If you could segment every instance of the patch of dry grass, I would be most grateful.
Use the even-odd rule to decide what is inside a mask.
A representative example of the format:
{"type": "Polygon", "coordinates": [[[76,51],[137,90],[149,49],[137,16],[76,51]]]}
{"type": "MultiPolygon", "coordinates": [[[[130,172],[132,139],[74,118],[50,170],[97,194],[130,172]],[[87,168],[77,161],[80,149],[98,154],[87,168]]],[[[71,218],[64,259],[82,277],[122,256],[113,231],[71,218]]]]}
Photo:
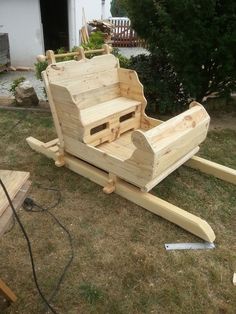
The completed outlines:
{"type": "MultiPolygon", "coordinates": [[[[75,257],[58,294],[55,298],[53,304],[59,313],[123,313],[235,313],[236,305],[236,290],[232,283],[232,276],[236,268],[235,232],[236,188],[232,185],[182,166],[167,178],[153,190],[156,195],[207,220],[216,233],[216,249],[208,251],[182,251],[166,252],[163,244],[170,242],[199,242],[199,239],[171,223],[129,202],[115,194],[105,195],[99,186],[72,172],[65,168],[56,168],[51,160],[30,150],[24,139],[30,135],[46,141],[54,138],[55,134],[50,116],[42,114],[28,114],[25,118],[13,131],[10,127],[23,117],[23,114],[0,112],[0,133],[9,132],[0,142],[0,168],[30,171],[33,184],[29,195],[42,205],[53,202],[56,196],[51,192],[46,192],[39,189],[38,184],[48,187],[55,187],[60,189],[63,195],[61,203],[52,211],[69,229],[73,237],[75,257]]],[[[31,239],[40,283],[45,294],[49,295],[69,255],[67,238],[46,213],[28,213],[21,210],[19,215],[31,239]]],[[[41,313],[44,307],[35,287],[32,279],[30,262],[25,242],[17,224],[12,231],[1,238],[0,271],[1,277],[15,290],[19,300],[4,312],[6,313],[41,313]]],[[[200,154],[211,159],[236,168],[236,131],[229,130],[211,132],[200,154]]]]}

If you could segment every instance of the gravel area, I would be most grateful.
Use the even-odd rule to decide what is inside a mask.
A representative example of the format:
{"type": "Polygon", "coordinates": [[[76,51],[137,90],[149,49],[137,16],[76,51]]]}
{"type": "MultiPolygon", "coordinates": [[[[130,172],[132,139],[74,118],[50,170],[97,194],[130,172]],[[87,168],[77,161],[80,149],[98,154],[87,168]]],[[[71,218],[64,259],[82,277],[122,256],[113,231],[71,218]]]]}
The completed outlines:
{"type": "Polygon", "coordinates": [[[128,48],[124,47],[120,47],[119,49],[118,47],[119,52],[126,57],[129,58],[132,56],[136,56],[140,54],[149,54],[149,51],[147,49],[139,47],[128,48]]]}
{"type": "Polygon", "coordinates": [[[34,71],[10,71],[8,72],[4,72],[0,73],[0,96],[7,96],[12,94],[9,91],[10,88],[12,83],[15,79],[23,76],[24,77],[31,82],[36,92],[39,99],[45,100],[45,98],[43,90],[43,82],[37,79],[34,71]]]}

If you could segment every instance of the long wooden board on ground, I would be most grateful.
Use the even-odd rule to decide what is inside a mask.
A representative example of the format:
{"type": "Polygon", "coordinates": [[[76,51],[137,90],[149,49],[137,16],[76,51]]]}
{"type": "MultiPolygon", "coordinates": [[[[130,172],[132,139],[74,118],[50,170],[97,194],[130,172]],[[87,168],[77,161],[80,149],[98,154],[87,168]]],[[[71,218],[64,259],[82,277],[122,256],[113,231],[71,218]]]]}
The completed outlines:
{"type": "Polygon", "coordinates": [[[17,298],[13,291],[6,285],[4,281],[0,279],[0,293],[10,302],[14,302],[18,299],[17,298]]]}
{"type": "MultiPolygon", "coordinates": [[[[13,214],[12,209],[10,205],[8,205],[8,206],[0,217],[0,237],[6,232],[10,229],[13,222],[13,214]]],[[[20,189],[16,195],[12,200],[13,206],[14,206],[15,210],[18,210],[22,205],[26,197],[30,187],[31,185],[31,183],[28,179],[26,182],[20,189]]]]}
{"type": "MultiPolygon", "coordinates": [[[[6,188],[8,192],[11,199],[15,199],[14,198],[19,191],[29,178],[30,174],[29,172],[16,171],[4,170],[0,170],[0,177],[6,188]]],[[[5,194],[2,188],[0,188],[0,218],[8,206],[10,204],[9,203],[5,194]]]]}
{"type": "Polygon", "coordinates": [[[200,170],[200,171],[214,176],[218,178],[228,182],[236,185],[236,170],[233,169],[203,158],[197,156],[193,156],[189,161],[187,161],[185,165],[194,169],[200,170]]]}
{"type": "MultiPolygon", "coordinates": [[[[32,183],[28,179],[30,174],[27,172],[14,171],[4,170],[0,170],[0,176],[8,192],[15,210],[18,210],[22,205],[30,187],[32,183]]],[[[10,228],[13,221],[13,214],[12,209],[6,197],[2,187],[0,187],[0,236],[1,236],[10,228]]],[[[13,291],[8,287],[4,281],[0,277],[0,293],[6,299],[10,302],[16,302],[17,298],[13,291]]]]}

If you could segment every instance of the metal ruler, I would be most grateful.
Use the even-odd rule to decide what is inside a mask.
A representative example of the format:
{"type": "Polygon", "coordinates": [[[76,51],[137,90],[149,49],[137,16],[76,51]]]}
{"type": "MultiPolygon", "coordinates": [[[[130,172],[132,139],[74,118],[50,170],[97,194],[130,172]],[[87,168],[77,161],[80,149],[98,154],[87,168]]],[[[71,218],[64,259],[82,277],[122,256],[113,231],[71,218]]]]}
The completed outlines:
{"type": "Polygon", "coordinates": [[[214,249],[215,247],[214,243],[206,242],[204,243],[171,243],[165,244],[166,251],[167,250],[191,250],[208,249],[214,249]]]}

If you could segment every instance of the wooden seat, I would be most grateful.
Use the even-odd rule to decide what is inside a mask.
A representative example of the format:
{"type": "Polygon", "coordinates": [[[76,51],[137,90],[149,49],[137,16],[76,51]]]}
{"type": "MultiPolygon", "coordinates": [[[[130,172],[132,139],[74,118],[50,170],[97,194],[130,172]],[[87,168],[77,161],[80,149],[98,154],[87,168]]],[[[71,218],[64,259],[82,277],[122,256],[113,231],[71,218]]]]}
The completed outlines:
{"type": "Polygon", "coordinates": [[[135,71],[119,68],[119,60],[112,55],[98,56],[90,60],[85,59],[78,61],[63,62],[58,65],[53,64],[48,67],[46,71],[49,81],[49,85],[52,97],[56,105],[56,109],[63,133],[68,136],[94,146],[96,146],[104,142],[112,142],[123,133],[129,130],[134,130],[140,127],[141,123],[141,111],[143,111],[146,105],[146,101],[143,97],[142,88],[135,71]]]}
{"type": "Polygon", "coordinates": [[[138,101],[131,99],[123,97],[120,97],[113,99],[96,105],[82,110],[80,112],[81,121],[84,126],[98,124],[98,123],[102,123],[108,121],[114,117],[117,117],[117,119],[124,117],[124,121],[126,117],[124,116],[130,113],[135,112],[136,109],[137,111],[137,106],[141,105],[140,101],[138,101]]]}

